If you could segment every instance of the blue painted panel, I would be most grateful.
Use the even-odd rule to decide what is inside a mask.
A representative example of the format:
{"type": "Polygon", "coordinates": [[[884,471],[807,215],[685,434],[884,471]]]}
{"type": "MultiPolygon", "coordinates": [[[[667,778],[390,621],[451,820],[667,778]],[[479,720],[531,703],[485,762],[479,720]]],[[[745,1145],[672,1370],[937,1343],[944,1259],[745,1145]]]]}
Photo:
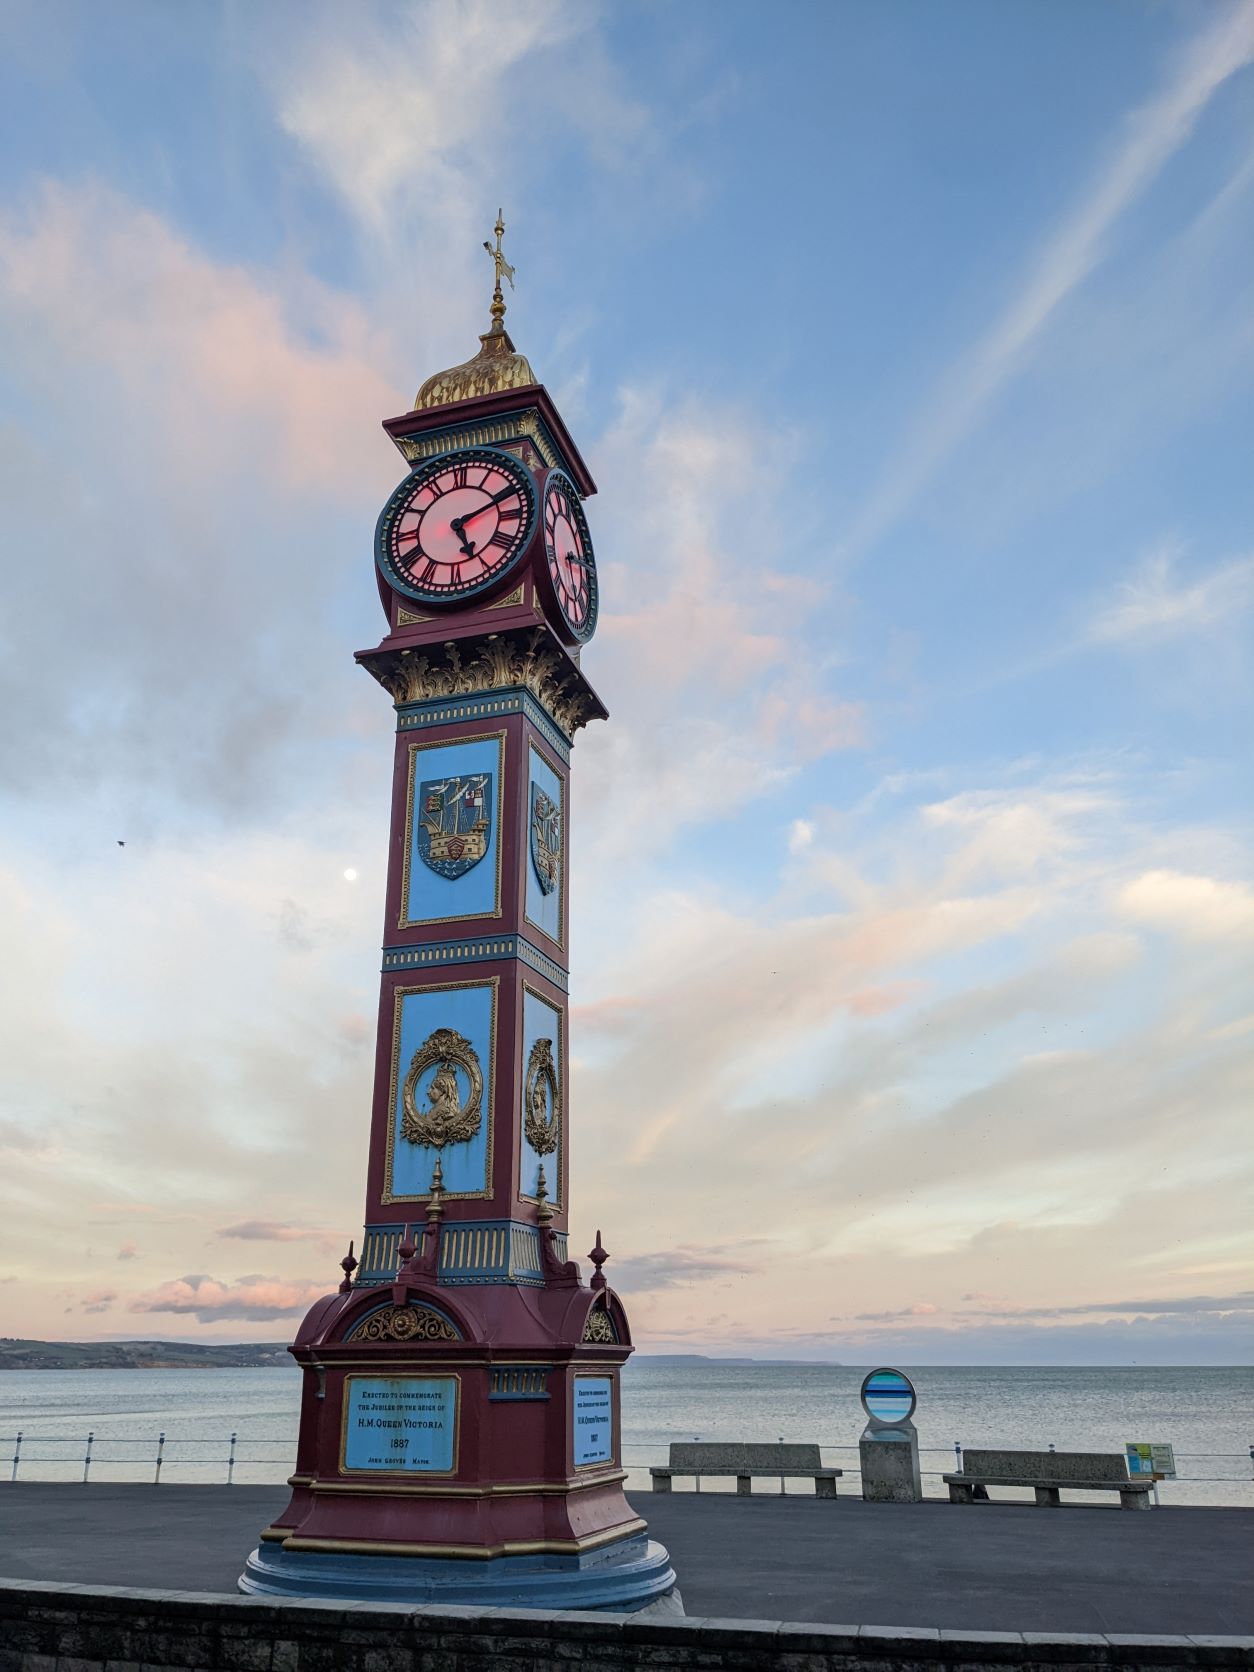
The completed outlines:
{"type": "Polygon", "coordinates": [[[449,1473],[455,1466],[458,1382],[454,1377],[350,1376],[347,1381],[343,1468],[350,1470],[449,1473]]]}
{"type": "Polygon", "coordinates": [[[560,1207],[564,1201],[564,1165],[566,1126],[566,1089],[564,1081],[563,1046],[564,1018],[559,1010],[526,987],[523,994],[522,1059],[523,1094],[519,1102],[520,1141],[519,1192],[523,1197],[535,1199],[539,1167],[543,1160],[549,1200],[560,1207]],[[532,1147],[525,1136],[525,1109],[527,1068],[535,1042],[541,1038],[551,1040],[553,1064],[557,1075],[562,1112],[558,1149],[543,1158],[532,1147]]]}
{"type": "Polygon", "coordinates": [[[573,1459],[576,1466],[613,1461],[613,1410],[612,1377],[577,1375],[574,1379],[573,1420],[573,1459]]]}
{"type": "MultiPolygon", "coordinates": [[[[401,998],[397,1041],[394,1050],[394,1078],[391,1150],[387,1193],[394,1198],[420,1197],[428,1195],[437,1152],[442,1162],[444,1191],[451,1194],[485,1194],[489,1188],[489,1144],[494,1086],[495,983],[487,983],[405,992],[401,998]],[[401,1135],[404,1082],[414,1055],[437,1029],[452,1029],[469,1041],[478,1059],[484,1083],[479,1130],[468,1142],[446,1145],[440,1150],[406,1141],[401,1135]]],[[[420,1074],[414,1089],[414,1104],[421,1113],[429,1107],[428,1094],[438,1066],[430,1065],[420,1074]]],[[[470,1085],[462,1068],[456,1072],[459,1095],[465,1100],[470,1085]]]]}
{"type": "Polygon", "coordinates": [[[500,914],[500,831],[503,772],[503,737],[494,736],[434,746],[414,745],[411,754],[406,836],[407,858],[401,912],[404,925],[500,914]],[[446,874],[460,865],[436,858],[434,870],[423,855],[432,848],[423,824],[423,784],[463,785],[466,796],[490,790],[481,810],[489,825],[482,857],[459,875],[446,874]]]}
{"type": "Polygon", "coordinates": [[[562,939],[563,906],[568,865],[565,850],[565,822],[564,786],[558,775],[534,746],[529,746],[529,780],[525,808],[527,824],[525,847],[525,871],[526,877],[525,918],[560,945],[562,939]],[[548,894],[543,889],[532,850],[534,839],[532,830],[534,786],[544,792],[561,809],[558,826],[562,833],[562,846],[557,869],[557,883],[548,894]]]}

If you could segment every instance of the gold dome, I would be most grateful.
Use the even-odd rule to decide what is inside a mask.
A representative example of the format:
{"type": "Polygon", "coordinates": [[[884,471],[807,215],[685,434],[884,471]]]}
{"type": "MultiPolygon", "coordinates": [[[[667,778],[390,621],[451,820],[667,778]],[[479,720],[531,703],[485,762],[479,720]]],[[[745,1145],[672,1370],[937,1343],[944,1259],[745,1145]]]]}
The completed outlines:
{"type": "Polygon", "coordinates": [[[414,410],[420,410],[530,385],[536,381],[527,357],[515,352],[513,342],[498,319],[490,331],[480,337],[481,349],[474,357],[462,364],[438,373],[427,379],[421,387],[414,402],[414,410]]]}
{"type": "Polygon", "coordinates": [[[514,268],[505,260],[501,247],[504,224],[498,209],[495,248],[485,240],[483,246],[494,262],[495,286],[490,312],[492,322],[489,331],[480,337],[480,352],[465,363],[434,375],[421,386],[414,403],[414,410],[422,410],[530,385],[536,382],[530,364],[524,356],[517,353],[504,325],[505,305],[501,284],[502,276],[514,287],[514,268]]]}

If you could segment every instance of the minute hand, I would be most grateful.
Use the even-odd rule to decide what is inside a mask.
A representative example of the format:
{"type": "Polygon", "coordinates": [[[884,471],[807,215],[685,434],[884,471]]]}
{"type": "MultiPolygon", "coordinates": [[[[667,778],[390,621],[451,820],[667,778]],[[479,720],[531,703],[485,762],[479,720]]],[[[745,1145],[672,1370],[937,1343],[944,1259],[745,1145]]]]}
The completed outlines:
{"type": "Polygon", "coordinates": [[[517,489],[510,485],[490,498],[485,504],[476,510],[468,513],[464,518],[458,519],[462,526],[483,514],[490,508],[495,506],[508,497],[517,493],[517,489]]]}

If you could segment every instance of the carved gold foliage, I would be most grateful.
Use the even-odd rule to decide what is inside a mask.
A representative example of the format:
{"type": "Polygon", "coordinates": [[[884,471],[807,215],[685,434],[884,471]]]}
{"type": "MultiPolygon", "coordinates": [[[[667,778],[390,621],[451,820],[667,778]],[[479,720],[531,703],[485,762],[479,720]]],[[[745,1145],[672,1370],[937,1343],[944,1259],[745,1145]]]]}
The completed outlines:
{"type": "Polygon", "coordinates": [[[348,1341],[426,1341],[430,1342],[459,1340],[458,1333],[448,1321],[431,1308],[408,1304],[399,1306],[390,1306],[372,1314],[358,1324],[348,1337],[348,1341]]]}
{"type": "Polygon", "coordinates": [[[583,1343],[616,1344],[619,1339],[610,1313],[602,1307],[595,1307],[588,1315],[582,1337],[583,1343]]]}
{"type": "Polygon", "coordinates": [[[401,1135],[409,1143],[441,1149],[444,1145],[470,1141],[478,1132],[482,1117],[483,1077],[477,1054],[469,1041],[452,1029],[437,1029],[415,1052],[403,1085],[401,1135]],[[429,1107],[421,1112],[416,1105],[417,1083],[424,1072],[432,1066],[436,1069],[426,1093],[429,1107]],[[463,1103],[457,1075],[459,1067],[469,1080],[469,1090],[463,1103]]]}
{"type": "Polygon", "coordinates": [[[466,657],[456,641],[398,656],[386,663],[371,663],[371,670],[398,705],[522,686],[530,691],[569,738],[586,722],[590,700],[571,680],[568,667],[554,650],[543,643],[543,634],[539,630],[524,638],[501,636],[479,641],[466,657]]]}
{"type": "Polygon", "coordinates": [[[533,1151],[540,1155],[551,1154],[558,1146],[561,1118],[561,1100],[552,1051],[552,1040],[545,1038],[534,1041],[529,1057],[524,1087],[524,1134],[533,1151]]]}

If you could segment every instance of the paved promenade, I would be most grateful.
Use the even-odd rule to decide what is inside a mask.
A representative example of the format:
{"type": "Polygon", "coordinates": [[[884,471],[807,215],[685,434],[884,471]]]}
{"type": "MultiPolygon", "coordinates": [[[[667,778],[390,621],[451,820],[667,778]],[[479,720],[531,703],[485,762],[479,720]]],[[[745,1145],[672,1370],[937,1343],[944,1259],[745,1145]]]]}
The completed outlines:
{"type": "MultiPolygon", "coordinates": [[[[674,1494],[656,1498],[646,1493],[633,1500],[671,1552],[689,1615],[804,1620],[847,1625],[905,1625],[957,1630],[1254,1634],[1254,1509],[1169,1508],[1138,1515],[1094,1506],[1045,1510],[1026,1505],[868,1505],[852,1497],[826,1503],[801,1497],[674,1494]]],[[[287,1502],[283,1488],[0,1483],[0,1577],[230,1592],[256,1534],[287,1502]]]]}

